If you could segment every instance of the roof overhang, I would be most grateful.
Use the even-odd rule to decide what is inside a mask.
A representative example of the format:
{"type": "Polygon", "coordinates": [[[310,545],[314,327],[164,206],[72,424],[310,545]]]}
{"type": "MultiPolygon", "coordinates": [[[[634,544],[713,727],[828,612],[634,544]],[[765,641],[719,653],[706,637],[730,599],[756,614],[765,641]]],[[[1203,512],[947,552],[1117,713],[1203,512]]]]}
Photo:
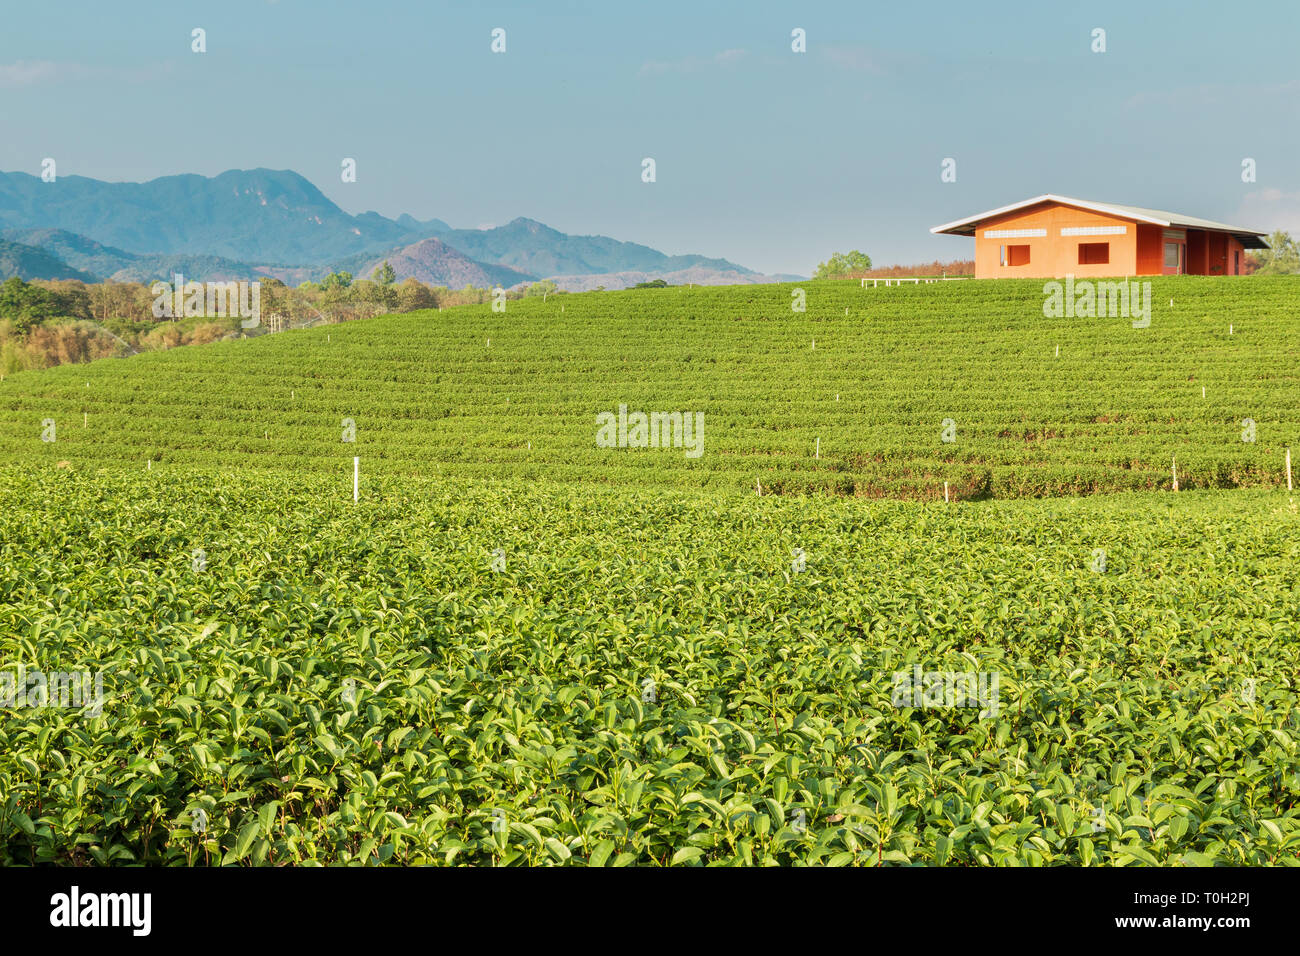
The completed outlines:
{"type": "Polygon", "coordinates": [[[1052,194],[1045,194],[931,228],[931,233],[964,236],[973,236],[981,223],[1010,213],[1045,203],[1056,203],[1130,221],[1166,227],[1178,227],[1230,233],[1247,248],[1268,248],[1261,238],[1262,232],[1177,214],[1128,206],[1083,200],[1052,194]]]}

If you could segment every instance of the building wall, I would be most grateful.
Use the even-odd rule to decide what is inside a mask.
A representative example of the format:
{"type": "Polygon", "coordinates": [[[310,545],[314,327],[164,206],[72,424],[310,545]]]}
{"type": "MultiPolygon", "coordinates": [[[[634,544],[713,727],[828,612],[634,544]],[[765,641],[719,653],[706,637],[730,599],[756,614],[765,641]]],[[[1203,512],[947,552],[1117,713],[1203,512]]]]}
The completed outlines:
{"type": "Polygon", "coordinates": [[[1138,268],[1139,225],[1119,218],[1053,203],[1044,203],[988,220],[976,229],[975,278],[1062,278],[1068,274],[1082,278],[1142,274],[1138,268]],[[1104,243],[1108,244],[1109,260],[1106,264],[1079,263],[1079,247],[1080,243],[1104,243]],[[1028,246],[1029,263],[1019,265],[1001,264],[1001,246],[1028,246]],[[1062,236],[1059,232],[1063,229],[1124,228],[1123,234],[1062,236]],[[997,235],[1007,230],[1043,230],[1046,235],[1022,237],[997,235]]]}
{"type": "Polygon", "coordinates": [[[1211,233],[1207,274],[1212,275],[1228,275],[1241,274],[1240,270],[1245,258],[1245,249],[1241,242],[1231,235],[1222,233],[1211,233]],[[1234,264],[1234,252],[1237,258],[1234,264]]]}
{"type": "Polygon", "coordinates": [[[1163,270],[1163,228],[1157,225],[1137,223],[1137,249],[1135,275],[1161,275],[1163,270]]]}
{"type": "Polygon", "coordinates": [[[1211,247],[1218,237],[1208,234],[1202,230],[1189,230],[1187,232],[1187,274],[1209,275],[1209,256],[1211,247]]]}
{"type": "MultiPolygon", "coordinates": [[[[1229,234],[1188,228],[1184,230],[1186,237],[1186,273],[1196,275],[1228,275],[1239,274],[1245,250],[1240,241],[1229,234]],[[1238,271],[1234,274],[1234,252],[1238,271]]],[[[1148,224],[1138,224],[1137,261],[1136,275],[1175,274],[1164,268],[1163,249],[1165,231],[1162,227],[1148,224]]]]}

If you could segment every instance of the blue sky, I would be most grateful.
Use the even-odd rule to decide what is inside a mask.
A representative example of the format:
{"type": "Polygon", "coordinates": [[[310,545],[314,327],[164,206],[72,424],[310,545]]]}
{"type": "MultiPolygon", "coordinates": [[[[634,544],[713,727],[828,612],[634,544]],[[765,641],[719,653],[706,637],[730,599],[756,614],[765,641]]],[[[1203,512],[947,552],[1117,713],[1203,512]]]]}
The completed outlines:
{"type": "Polygon", "coordinates": [[[121,181],[258,166],[300,171],[347,211],[441,218],[458,227],[476,227],[528,216],[570,233],[601,233],[668,251],[721,256],[762,271],[807,274],[833,251],[860,248],[880,264],[969,256],[972,240],[930,236],[928,227],[1043,192],[1169,209],[1255,228],[1300,230],[1300,82],[1295,51],[1300,40],[1300,5],[1291,0],[1244,5],[1190,2],[809,3],[535,2],[452,4],[407,1],[96,2],[6,4],[0,56],[0,169],[39,173],[42,157],[56,157],[60,172],[121,181]],[[193,27],[207,30],[207,53],[189,52],[193,27]],[[340,182],[342,158],[357,159],[358,182],[340,182]],[[490,52],[491,30],[506,29],[506,53],[490,52]],[[807,53],[791,52],[791,29],[806,30],[807,53]],[[641,182],[642,158],[656,159],[657,182],[641,182]],[[940,182],[940,164],[956,158],[957,182],[940,182]],[[1256,160],[1257,183],[1242,183],[1241,162],[1256,160]],[[1096,27],[1106,29],[1106,53],[1090,51],[1096,27]]]}

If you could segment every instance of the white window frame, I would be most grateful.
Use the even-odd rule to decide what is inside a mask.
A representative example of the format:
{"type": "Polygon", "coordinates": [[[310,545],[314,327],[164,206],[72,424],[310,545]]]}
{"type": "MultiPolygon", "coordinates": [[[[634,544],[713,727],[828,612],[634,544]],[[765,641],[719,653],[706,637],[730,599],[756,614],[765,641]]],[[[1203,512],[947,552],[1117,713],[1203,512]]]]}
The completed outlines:
{"type": "Polygon", "coordinates": [[[1082,227],[1063,227],[1060,231],[1061,237],[1090,236],[1127,235],[1127,226],[1084,226],[1082,227]]]}
{"type": "Polygon", "coordinates": [[[1047,235],[1047,229],[997,229],[993,230],[985,230],[983,236],[990,239],[995,238],[1001,239],[1006,238],[1045,238],[1047,235]]]}

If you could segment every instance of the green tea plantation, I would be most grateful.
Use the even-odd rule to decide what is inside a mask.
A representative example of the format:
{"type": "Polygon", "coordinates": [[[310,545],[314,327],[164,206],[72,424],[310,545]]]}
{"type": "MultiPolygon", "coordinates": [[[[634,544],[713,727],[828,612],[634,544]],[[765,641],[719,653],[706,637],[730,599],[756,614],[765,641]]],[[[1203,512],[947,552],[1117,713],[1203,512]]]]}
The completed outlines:
{"type": "Polygon", "coordinates": [[[259,865],[1300,865],[1300,513],[1287,486],[1286,449],[1300,446],[1300,286],[1285,278],[1154,280],[1152,320],[1044,318],[1041,283],[964,281],[886,289],[808,281],[803,313],[790,285],[586,293],[369,320],[6,377],[0,396],[0,863],[259,865]],[[635,412],[696,430],[680,442],[636,443],[635,412]]]}

